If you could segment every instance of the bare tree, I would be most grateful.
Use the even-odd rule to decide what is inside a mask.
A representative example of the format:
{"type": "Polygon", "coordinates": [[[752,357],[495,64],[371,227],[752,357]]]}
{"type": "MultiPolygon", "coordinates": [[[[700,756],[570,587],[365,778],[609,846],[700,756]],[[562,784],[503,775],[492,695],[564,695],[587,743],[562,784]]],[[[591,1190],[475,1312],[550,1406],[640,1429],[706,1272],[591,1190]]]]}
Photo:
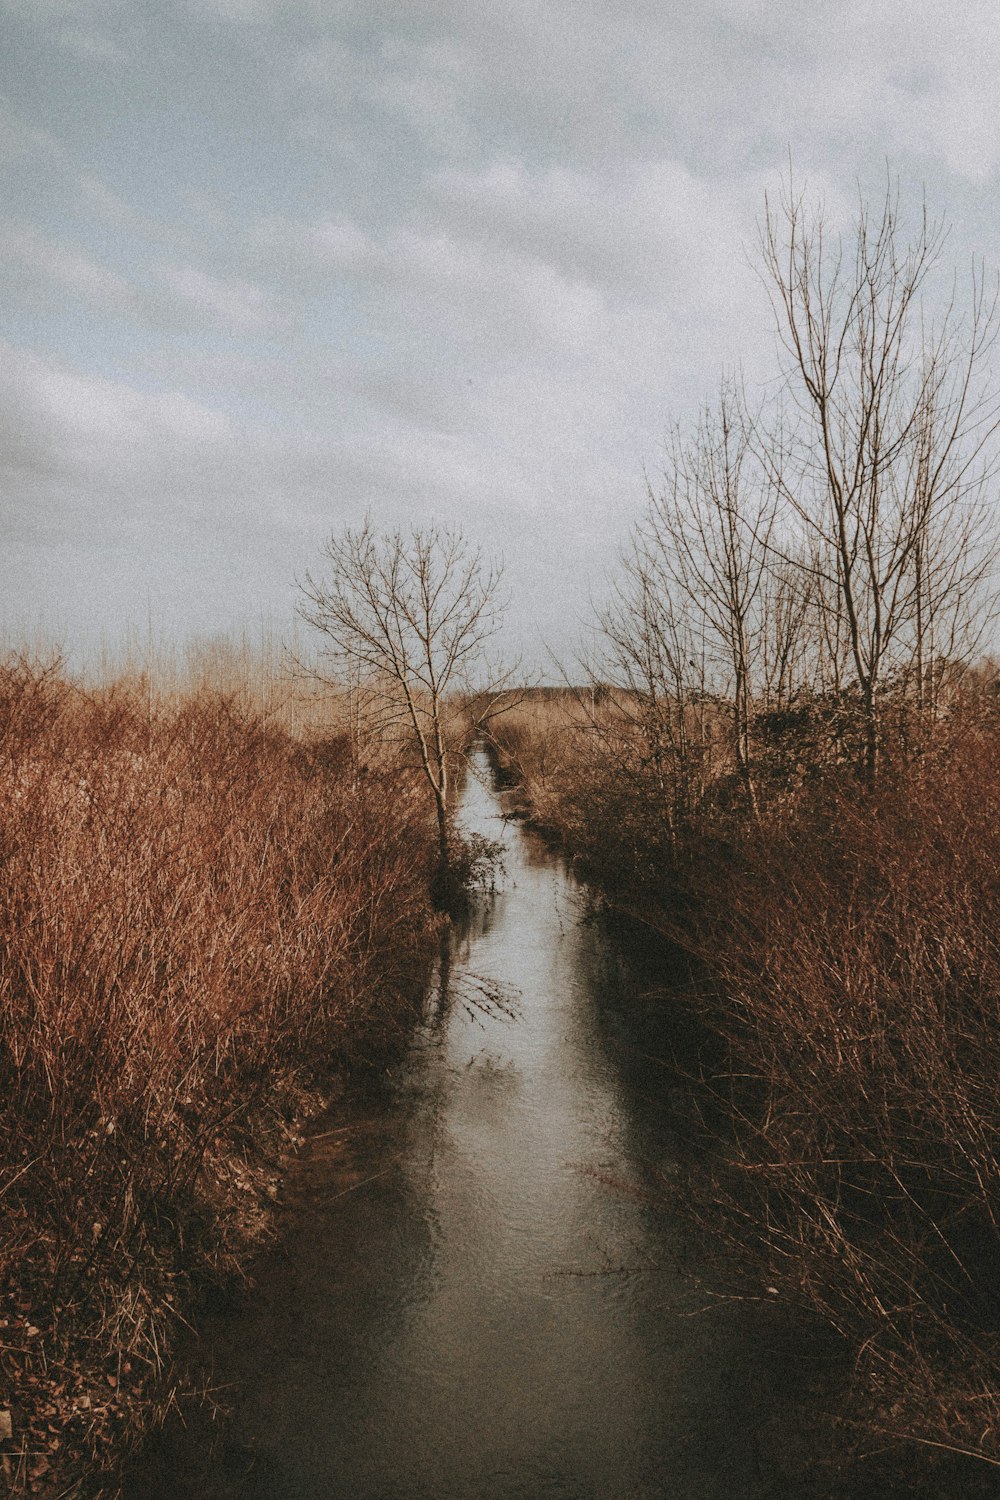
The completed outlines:
{"type": "Polygon", "coordinates": [[[321,577],[308,572],[300,584],[299,615],[324,636],[324,654],[338,673],[372,695],[381,731],[401,729],[415,748],[419,764],[433,794],[438,826],[440,880],[446,890],[450,867],[450,774],[463,745],[455,711],[460,694],[478,689],[493,703],[505,678],[488,660],[488,644],[498,631],[505,601],[501,597],[502,564],[488,559],[457,530],[432,528],[380,534],[367,519],[362,527],[331,536],[323,551],[330,570],[321,577]]]}
{"type": "Polygon", "coordinates": [[[755,460],[742,392],[732,381],[723,381],[716,408],[705,408],[689,438],[677,430],[670,445],[663,492],[651,496],[644,530],[666,594],[691,621],[690,634],[705,642],[710,684],[716,698],[728,703],[733,727],[733,748],[737,771],[752,808],[756,808],[751,742],[755,702],[767,697],[770,685],[763,679],[770,664],[788,666],[787,650],[768,649],[772,626],[768,606],[777,603],[775,587],[769,588],[776,509],[775,489],[755,460]]]}
{"type": "Polygon", "coordinates": [[[982,270],[973,269],[966,316],[959,317],[955,289],[934,324],[923,303],[924,290],[941,254],[946,231],[923,213],[909,242],[905,243],[897,192],[891,185],[874,211],[862,200],[851,237],[828,234],[821,209],[810,210],[789,183],[776,206],[768,201],[761,233],[762,262],[786,359],[787,385],[799,420],[765,436],[758,449],[803,536],[796,556],[812,575],[827,648],[840,666],[841,648],[862,708],[867,774],[874,777],[879,752],[881,705],[888,685],[914,678],[921,706],[929,701],[927,685],[934,657],[969,643],[991,557],[985,484],[992,471],[990,444],[1000,422],[1000,403],[984,372],[984,360],[997,334],[997,294],[988,292],[982,270]]]}
{"type": "Polygon", "coordinates": [[[789,702],[802,672],[802,635],[809,602],[800,578],[778,554],[774,537],[778,512],[778,490],[754,451],[753,427],[740,386],[724,379],[716,407],[705,407],[691,431],[675,430],[669,445],[661,490],[649,486],[647,510],[636,531],[614,599],[601,621],[615,676],[628,690],[622,704],[631,712],[665,801],[672,801],[677,823],[690,811],[704,789],[706,776],[718,771],[716,744],[724,746],[723,761],[734,766],[752,813],[757,814],[754,725],[760,710],[789,702]]]}
{"type": "Polygon", "coordinates": [[[692,622],[664,586],[663,571],[654,538],[639,533],[624,557],[612,600],[600,617],[603,645],[602,659],[591,668],[591,675],[608,685],[615,712],[610,718],[591,709],[589,718],[606,754],[625,778],[638,778],[644,798],[652,800],[663,819],[672,847],[676,848],[681,831],[687,826],[702,789],[703,745],[694,720],[694,706],[705,693],[704,649],[692,632],[692,622]]]}

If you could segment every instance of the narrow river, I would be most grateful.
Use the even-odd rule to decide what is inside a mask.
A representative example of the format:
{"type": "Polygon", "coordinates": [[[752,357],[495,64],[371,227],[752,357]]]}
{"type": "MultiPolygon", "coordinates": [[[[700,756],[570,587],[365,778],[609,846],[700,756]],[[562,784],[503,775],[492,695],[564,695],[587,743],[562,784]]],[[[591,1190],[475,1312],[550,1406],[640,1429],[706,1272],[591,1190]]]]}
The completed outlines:
{"type": "Polygon", "coordinates": [[[483,757],[463,796],[462,821],[505,842],[507,867],[499,889],[453,937],[406,1065],[374,1093],[351,1100],[335,1131],[319,1136],[290,1170],[281,1242],[237,1313],[214,1319],[208,1334],[217,1381],[227,1388],[233,1412],[210,1441],[199,1424],[168,1438],[125,1493],[154,1500],[436,1500],[664,1497],[723,1500],[774,1493],[759,1477],[757,1365],[737,1317],[711,1310],[684,1262],[684,1230],[646,1186],[677,1154],[662,1069],[643,1054],[642,986],[588,914],[581,894],[558,860],[515,825],[503,825],[483,757]]]}

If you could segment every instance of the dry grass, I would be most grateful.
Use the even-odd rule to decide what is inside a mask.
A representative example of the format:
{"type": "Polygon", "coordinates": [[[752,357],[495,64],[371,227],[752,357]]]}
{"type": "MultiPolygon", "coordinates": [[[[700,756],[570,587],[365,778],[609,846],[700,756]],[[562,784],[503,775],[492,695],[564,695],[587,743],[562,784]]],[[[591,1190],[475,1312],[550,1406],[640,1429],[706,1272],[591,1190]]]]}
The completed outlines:
{"type": "MultiPolygon", "coordinates": [[[[196,637],[181,644],[149,634],[145,639],[127,642],[114,651],[106,650],[89,659],[79,675],[93,690],[114,686],[162,709],[177,707],[197,695],[220,695],[296,739],[313,739],[348,734],[352,724],[350,694],[325,680],[321,662],[310,643],[291,631],[280,636],[264,621],[254,633],[196,637]]],[[[29,647],[24,656],[38,660],[42,653],[29,647]]]]}
{"type": "Polygon", "coordinates": [[[6,1320],[0,1327],[0,1408],[13,1410],[14,1439],[2,1446],[21,1461],[18,1482],[45,1472],[55,1450],[94,1451],[162,1369],[190,1278],[235,1266],[269,1182],[256,1149],[261,1131],[294,1114],[303,1089],[370,1029],[394,1025],[431,920],[426,899],[429,850],[426,800],[408,772],[356,771],[343,738],[307,743],[255,712],[240,695],[150,691],[148,679],[84,691],[57,671],[14,661],[0,667],[0,1274],[6,1320]]]}
{"type": "Polygon", "coordinates": [[[507,805],[515,813],[530,813],[536,822],[555,830],[565,810],[564,793],[569,770],[581,757],[581,736],[586,731],[586,720],[572,693],[543,693],[535,691],[492,721],[489,727],[489,741],[498,764],[507,805]]]}
{"type": "Polygon", "coordinates": [[[604,690],[568,689],[535,694],[491,724],[491,740],[511,808],[557,839],[618,907],[646,917],[676,895],[676,868],[684,858],[693,790],[650,752],[639,707],[628,695],[604,690]]]}
{"type": "Polygon", "coordinates": [[[933,755],[894,767],[871,794],[850,783],[827,787],[702,863],[696,885],[697,945],[713,984],[712,1018],[728,1039],[735,1080],[727,1088],[733,1126],[727,1167],[716,1180],[715,1208],[724,1210],[743,1256],[752,1248],[760,1277],[824,1317],[856,1353],[856,1394],[870,1419],[886,1430],[960,1446],[1000,1464],[1000,1019],[1000,738],[995,724],[956,723],[942,733],[933,755]]]}
{"type": "Polygon", "coordinates": [[[770,1288],[838,1329],[853,1357],[855,1412],[870,1429],[912,1440],[923,1452],[961,1450],[988,1466],[1000,1463],[1000,888],[1000,727],[989,695],[958,703],[914,755],[902,740],[888,750],[881,779],[872,790],[860,783],[815,714],[797,745],[790,726],[759,819],[729,797],[726,777],[715,775],[678,829],[669,779],[658,778],[635,715],[549,701],[521,711],[496,726],[501,762],[614,901],[652,922],[692,952],[705,1021],[725,1040],[729,1065],[713,1085],[724,1126],[714,1169],[696,1174],[695,1210],[716,1238],[725,1230],[756,1296],[770,1288]]]}

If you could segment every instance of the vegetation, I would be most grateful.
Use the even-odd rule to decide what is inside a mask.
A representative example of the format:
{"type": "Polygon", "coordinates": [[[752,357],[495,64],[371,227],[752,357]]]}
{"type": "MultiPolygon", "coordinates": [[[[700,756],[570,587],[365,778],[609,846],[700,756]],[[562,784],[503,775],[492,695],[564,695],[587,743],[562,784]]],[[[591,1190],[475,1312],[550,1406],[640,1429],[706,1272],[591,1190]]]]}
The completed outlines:
{"type": "Polygon", "coordinates": [[[381,1044],[402,1025],[434,922],[427,897],[434,860],[433,826],[419,782],[384,749],[360,766],[347,730],[299,740],[237,695],[194,689],[159,696],[149,679],[86,690],[55,668],[13,660],[0,667],[0,1274],[5,1315],[0,1342],[0,1455],[11,1488],[27,1488],[53,1465],[93,1460],[124,1425],[142,1419],[151,1397],[163,1398],[174,1338],[204,1278],[237,1271],[276,1191],[278,1156],[337,1065],[381,1044]]]}
{"type": "Polygon", "coordinates": [[[511,804],[561,839],[612,903],[662,931],[691,954],[692,999],[724,1047],[726,1065],[708,1079],[718,1149],[690,1185],[690,1209],[738,1249],[747,1292],[806,1308],[838,1331],[851,1354],[857,1409],[868,1429],[1000,1468],[1000,860],[1000,694],[981,647],[994,610],[990,502],[1000,405],[986,369],[997,309],[974,272],[963,318],[955,294],[936,325],[921,303],[944,237],[923,213],[908,241],[891,191],[875,213],[862,204],[850,243],[832,238],[790,188],[762,224],[761,253],[785,360],[779,397],[758,407],[730,380],[689,431],[678,429],[623,564],[584,689],[515,691],[487,657],[499,624],[500,570],[457,533],[347,531],[326,546],[327,576],[305,575],[301,608],[324,653],[304,710],[289,713],[279,691],[220,690],[219,662],[166,692],[142,676],[87,689],[56,668],[10,659],[0,669],[0,1283],[10,1313],[0,1326],[0,1461],[12,1486],[43,1476],[55,1455],[91,1456],[161,1386],[176,1328],[200,1281],[238,1268],[275,1188],[276,1149],[336,1063],[396,1031],[438,907],[490,863],[486,844],[462,844],[452,825],[453,788],[471,732],[489,732],[511,804]]]}
{"type": "Polygon", "coordinates": [[[451,790],[458,762],[469,735],[467,713],[455,711],[459,702],[474,703],[477,724],[489,722],[514,669],[500,670],[487,659],[487,648],[500,626],[502,566],[490,562],[457,531],[425,530],[379,535],[367,520],[361,529],[330,537],[325,549],[328,577],[307,574],[302,584],[301,617],[319,633],[325,658],[333,668],[335,683],[350,682],[355,733],[393,739],[414,755],[433,796],[438,827],[438,866],[435,883],[439,903],[447,907],[456,897],[456,872],[451,825],[451,790]]]}
{"type": "Polygon", "coordinates": [[[528,704],[494,730],[515,801],[539,808],[543,819],[615,905],[656,927],[691,956],[690,1003],[726,1044],[726,1067],[696,1081],[694,1104],[716,1122],[716,1156],[694,1168],[689,1206],[716,1238],[727,1234],[752,1296],[774,1287],[782,1298],[831,1323],[853,1355],[855,1410],[880,1432],[947,1444],[999,1461],[1000,1303],[997,1299],[1000,1108],[996,1087],[1000,1025],[1000,878],[995,835],[1000,779],[1000,719],[994,692],[968,691],[917,758],[894,747],[872,789],[849,767],[817,768],[790,793],[769,798],[755,816],[726,802],[709,803],[678,849],[631,717],[591,713],[583,694],[528,704]]]}
{"type": "Polygon", "coordinates": [[[754,409],[733,383],[689,434],[674,434],[662,489],[653,490],[604,622],[604,651],[590,664],[592,687],[530,701],[493,729],[496,751],[518,799],[563,840],[614,903],[662,930],[691,953],[692,998],[726,1046],[727,1066],[707,1083],[717,1103],[717,1158],[692,1184],[691,1208],[718,1234],[727,1230],[753,1296],[779,1296],[820,1316],[843,1336],[854,1370],[855,1414],[869,1430],[1000,1466],[1000,1097],[998,1090],[1000,875],[996,847],[1000,722],[994,672],[978,652],[992,609],[993,550],[987,514],[998,406],[982,362],[995,334],[994,307],[974,276],[968,315],[933,328],[919,298],[941,243],[924,215],[906,245],[892,195],[874,216],[863,206],[850,245],[833,240],[791,192],[765,219],[761,246],[787,362],[778,409],[754,409]]]}

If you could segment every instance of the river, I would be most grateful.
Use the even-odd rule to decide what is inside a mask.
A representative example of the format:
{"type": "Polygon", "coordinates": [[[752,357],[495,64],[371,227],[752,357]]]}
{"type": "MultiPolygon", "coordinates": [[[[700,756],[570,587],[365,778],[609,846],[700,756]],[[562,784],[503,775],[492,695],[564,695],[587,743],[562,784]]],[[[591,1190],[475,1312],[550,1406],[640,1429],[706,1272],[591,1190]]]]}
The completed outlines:
{"type": "Polygon", "coordinates": [[[202,1342],[233,1411],[225,1423],[172,1428],[125,1489],[138,1500],[446,1500],[640,1500],[727,1500],[775,1493],[761,1476],[758,1434],[760,1368],[741,1316],[714,1306],[686,1261],[688,1233],[652,1184],[668,1178],[679,1150],[665,1069],[651,1056],[641,1014],[663,1007],[589,914],[583,893],[558,859],[518,826],[502,822],[483,756],[463,793],[461,821],[504,842],[507,866],[498,886],[455,931],[426,999],[422,1023],[404,1064],[348,1101],[289,1169],[280,1240],[235,1313],[211,1319],[202,1342]]]}

